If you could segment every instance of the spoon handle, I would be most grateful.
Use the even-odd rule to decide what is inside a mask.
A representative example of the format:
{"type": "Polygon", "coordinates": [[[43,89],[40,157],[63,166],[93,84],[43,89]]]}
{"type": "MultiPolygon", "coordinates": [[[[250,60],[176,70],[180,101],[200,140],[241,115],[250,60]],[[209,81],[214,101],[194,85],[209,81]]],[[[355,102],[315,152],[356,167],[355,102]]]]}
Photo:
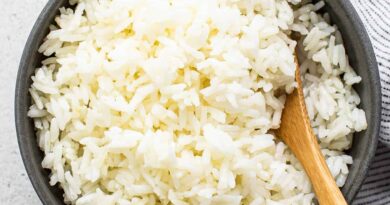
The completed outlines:
{"type": "Polygon", "coordinates": [[[307,114],[302,87],[302,83],[300,78],[299,67],[297,68],[296,79],[299,87],[291,94],[287,96],[285,107],[283,111],[280,128],[276,132],[277,135],[283,139],[283,140],[289,147],[301,163],[305,170],[311,182],[320,205],[347,205],[347,204],[340,190],[331,174],[320,149],[317,139],[312,130],[309,118],[307,114]]]}

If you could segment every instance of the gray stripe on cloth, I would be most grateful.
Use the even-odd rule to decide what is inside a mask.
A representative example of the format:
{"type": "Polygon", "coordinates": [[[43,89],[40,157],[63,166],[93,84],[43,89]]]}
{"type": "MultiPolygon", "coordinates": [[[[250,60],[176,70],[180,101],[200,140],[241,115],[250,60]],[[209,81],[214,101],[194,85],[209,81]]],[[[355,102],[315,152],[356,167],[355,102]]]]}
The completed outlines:
{"type": "Polygon", "coordinates": [[[390,150],[387,146],[382,143],[380,143],[375,157],[371,166],[370,170],[364,183],[353,203],[353,205],[385,205],[390,204],[390,150]]]}
{"type": "Polygon", "coordinates": [[[375,157],[371,166],[369,172],[365,181],[360,191],[354,200],[353,205],[385,205],[390,204],[390,148],[382,143],[380,143],[375,157]]]}
{"type": "Polygon", "coordinates": [[[380,134],[379,138],[382,143],[379,143],[377,152],[364,183],[360,191],[352,204],[355,205],[390,205],[390,0],[350,0],[364,23],[373,45],[378,63],[380,73],[382,88],[382,118],[380,134]]]}
{"type": "Polygon", "coordinates": [[[367,30],[374,48],[379,67],[380,74],[383,94],[382,99],[382,119],[380,135],[380,139],[384,144],[390,145],[390,0],[350,0],[354,6],[362,20],[367,30]]]}

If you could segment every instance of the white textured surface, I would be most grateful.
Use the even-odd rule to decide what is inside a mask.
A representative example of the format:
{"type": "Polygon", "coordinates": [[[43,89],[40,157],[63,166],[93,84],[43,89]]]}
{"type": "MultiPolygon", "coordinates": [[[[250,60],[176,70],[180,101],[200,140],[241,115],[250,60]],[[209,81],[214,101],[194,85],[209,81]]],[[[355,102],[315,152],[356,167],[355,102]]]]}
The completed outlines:
{"type": "Polygon", "coordinates": [[[27,176],[19,154],[15,130],[13,108],[15,81],[20,57],[26,40],[34,22],[47,0],[0,0],[0,7],[3,10],[0,15],[0,108],[0,174],[0,204],[5,205],[37,205],[41,204],[27,176]]]}

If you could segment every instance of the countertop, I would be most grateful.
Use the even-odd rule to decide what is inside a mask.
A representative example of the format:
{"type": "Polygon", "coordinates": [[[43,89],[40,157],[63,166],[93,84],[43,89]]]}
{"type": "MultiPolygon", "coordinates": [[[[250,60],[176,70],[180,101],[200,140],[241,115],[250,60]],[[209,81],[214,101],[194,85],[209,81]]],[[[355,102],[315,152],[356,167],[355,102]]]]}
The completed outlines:
{"type": "Polygon", "coordinates": [[[0,15],[0,103],[0,174],[0,204],[5,205],[38,205],[42,204],[34,191],[32,186],[25,171],[19,152],[16,135],[14,121],[14,114],[13,110],[15,82],[18,66],[21,54],[29,33],[35,21],[47,0],[0,0],[0,8],[2,8],[0,15]]]}

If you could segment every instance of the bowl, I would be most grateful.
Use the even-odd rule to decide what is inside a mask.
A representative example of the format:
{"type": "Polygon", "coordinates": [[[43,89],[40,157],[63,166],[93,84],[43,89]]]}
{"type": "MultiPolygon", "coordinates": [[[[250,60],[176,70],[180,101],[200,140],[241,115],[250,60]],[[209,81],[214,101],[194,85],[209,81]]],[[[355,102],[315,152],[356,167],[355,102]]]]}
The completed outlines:
{"type": "MultiPolygon", "coordinates": [[[[368,36],[362,23],[353,7],[349,1],[343,1],[325,0],[326,5],[323,11],[329,13],[333,23],[337,25],[343,37],[345,46],[352,66],[355,70],[362,78],[362,82],[354,87],[361,98],[361,103],[360,107],[365,110],[368,123],[368,127],[365,131],[355,134],[353,143],[351,148],[348,152],[353,156],[354,162],[350,167],[350,171],[346,183],[342,189],[343,194],[348,202],[352,202],[363,182],[368,171],[370,163],[375,154],[380,124],[381,108],[381,91],[380,82],[376,59],[368,36]]],[[[63,191],[57,186],[53,187],[49,185],[49,171],[42,168],[41,164],[43,157],[43,152],[39,149],[34,129],[33,121],[26,116],[31,103],[31,99],[28,90],[32,82],[31,77],[35,69],[40,66],[41,61],[44,57],[37,51],[49,31],[49,26],[54,20],[59,8],[64,6],[68,6],[68,0],[51,0],[46,5],[36,22],[26,44],[21,60],[17,78],[15,96],[15,120],[19,146],[23,161],[29,177],[35,190],[44,205],[59,205],[64,204],[63,199],[63,191]]]]}

